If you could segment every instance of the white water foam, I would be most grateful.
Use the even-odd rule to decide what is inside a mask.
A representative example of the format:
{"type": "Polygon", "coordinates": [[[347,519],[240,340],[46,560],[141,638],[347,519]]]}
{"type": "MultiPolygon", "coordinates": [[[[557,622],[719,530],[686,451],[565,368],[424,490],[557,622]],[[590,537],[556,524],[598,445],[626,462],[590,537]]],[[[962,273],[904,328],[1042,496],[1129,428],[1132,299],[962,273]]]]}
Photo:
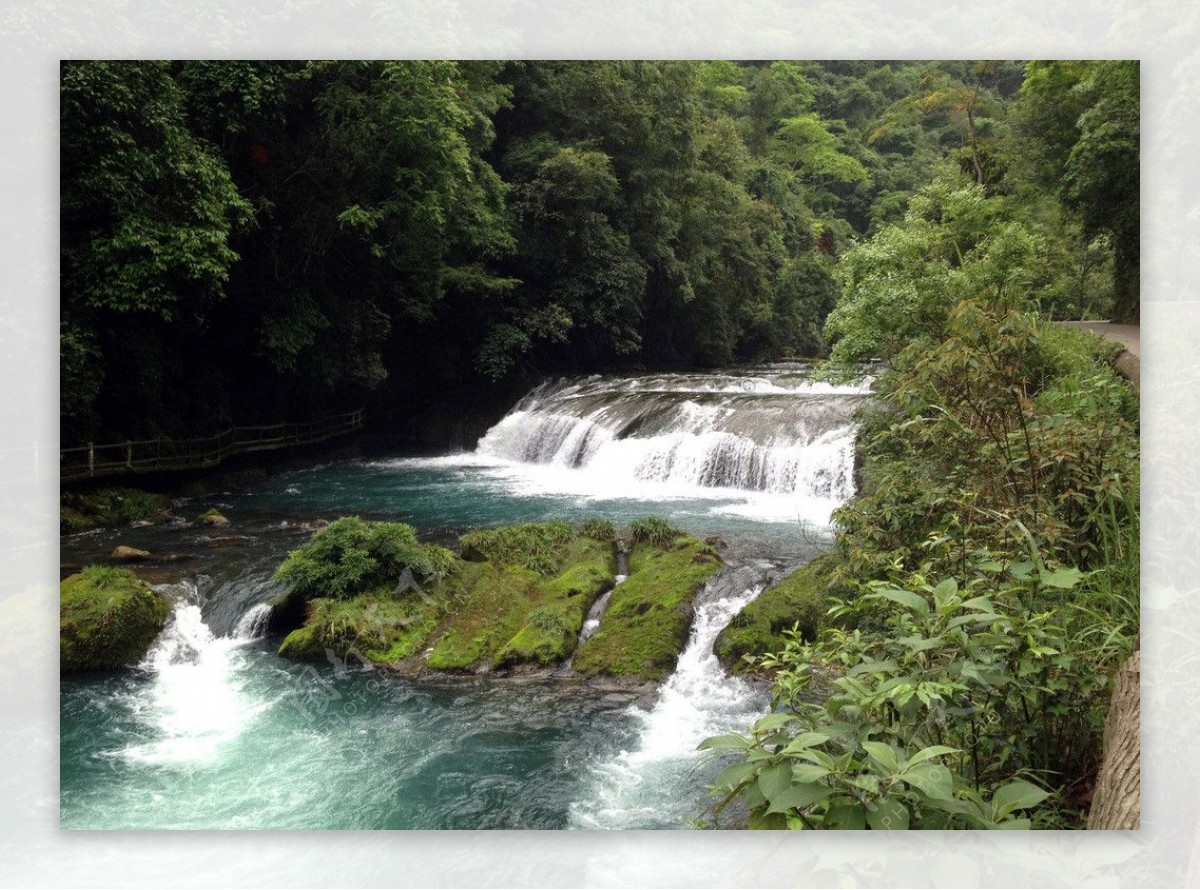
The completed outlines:
{"type": "Polygon", "coordinates": [[[378,466],[456,468],[476,483],[495,486],[497,492],[534,497],[570,497],[589,500],[698,500],[710,503],[712,512],[765,521],[791,521],[826,527],[834,510],[854,494],[855,411],[869,388],[869,381],[840,386],[812,380],[794,372],[765,371],[762,376],[703,374],[654,375],[619,379],[594,377],[546,384],[532,391],[482,437],[473,453],[382,462],[378,466]]]}
{"type": "Polygon", "coordinates": [[[714,582],[720,590],[737,590],[706,601],[706,592],[700,595],[688,645],[681,654],[677,668],[659,690],[658,699],[649,710],[633,707],[630,712],[639,723],[633,745],[591,766],[591,780],[585,783],[584,796],[571,807],[570,820],[572,828],[593,829],[662,827],[665,821],[684,828],[687,818],[696,814],[696,802],[679,793],[696,782],[690,774],[705,757],[695,749],[705,737],[733,731],[743,731],[768,709],[765,693],[725,671],[713,652],[713,642],[733,617],[763,590],[762,582],[739,589],[740,572],[714,582]]]}
{"type": "Polygon", "coordinates": [[[133,712],[150,740],[127,746],[116,754],[130,760],[163,765],[201,764],[214,761],[221,747],[236,738],[267,704],[253,700],[246,692],[245,659],[241,649],[264,634],[270,611],[269,604],[254,605],[240,620],[232,637],[215,637],[202,617],[196,585],[190,581],[172,585],[161,585],[155,589],[176,599],[168,622],[138,667],[152,675],[150,691],[138,694],[133,712]]]}

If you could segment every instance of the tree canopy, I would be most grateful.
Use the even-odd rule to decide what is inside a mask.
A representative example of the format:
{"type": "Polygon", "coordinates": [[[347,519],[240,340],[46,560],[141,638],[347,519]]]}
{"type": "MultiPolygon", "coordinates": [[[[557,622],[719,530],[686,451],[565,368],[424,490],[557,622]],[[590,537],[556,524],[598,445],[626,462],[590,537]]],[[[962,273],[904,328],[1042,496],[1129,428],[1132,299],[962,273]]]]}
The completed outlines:
{"type": "Polygon", "coordinates": [[[62,64],[62,409],[64,441],[197,432],[235,422],[299,419],[348,403],[387,405],[421,392],[488,385],[541,374],[709,366],[827,354],[846,360],[888,356],[967,296],[1025,301],[1056,317],[1091,311],[1137,317],[1138,69],[1130,62],[800,62],[94,61],[62,64]]]}

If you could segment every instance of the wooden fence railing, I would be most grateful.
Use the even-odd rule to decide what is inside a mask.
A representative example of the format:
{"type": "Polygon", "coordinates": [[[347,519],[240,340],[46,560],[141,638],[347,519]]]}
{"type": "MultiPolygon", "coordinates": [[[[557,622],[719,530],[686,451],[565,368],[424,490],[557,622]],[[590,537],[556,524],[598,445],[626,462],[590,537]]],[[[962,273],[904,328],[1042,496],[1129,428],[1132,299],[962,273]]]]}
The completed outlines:
{"type": "Polygon", "coordinates": [[[309,422],[231,428],[213,436],[182,440],[165,438],[98,445],[91,444],[62,450],[60,454],[60,481],[70,481],[101,476],[137,473],[166,472],[213,467],[230,455],[313,444],[360,430],[363,424],[363,410],[358,410],[309,422]]]}

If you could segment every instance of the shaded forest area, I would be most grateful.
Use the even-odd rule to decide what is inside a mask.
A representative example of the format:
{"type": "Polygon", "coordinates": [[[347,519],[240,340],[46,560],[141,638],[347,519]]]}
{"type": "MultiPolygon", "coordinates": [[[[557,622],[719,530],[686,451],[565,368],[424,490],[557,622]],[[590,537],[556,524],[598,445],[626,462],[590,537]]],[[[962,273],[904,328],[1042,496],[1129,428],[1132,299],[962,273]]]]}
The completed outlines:
{"type": "Polygon", "coordinates": [[[237,423],[298,420],[361,405],[385,410],[451,390],[480,391],[543,373],[701,367],[829,353],[846,361],[893,353],[978,289],[1031,305],[1046,317],[1138,317],[1138,71],[1137,62],[64,62],[61,87],[62,192],[61,397],[63,444],[158,435],[196,435],[237,423]]]}

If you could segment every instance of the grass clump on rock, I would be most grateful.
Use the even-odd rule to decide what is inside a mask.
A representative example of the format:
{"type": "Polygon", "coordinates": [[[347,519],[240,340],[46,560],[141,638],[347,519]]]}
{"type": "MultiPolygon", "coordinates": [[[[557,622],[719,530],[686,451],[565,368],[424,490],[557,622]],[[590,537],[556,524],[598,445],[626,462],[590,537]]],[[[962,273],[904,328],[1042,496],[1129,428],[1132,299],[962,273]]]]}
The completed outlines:
{"type": "Polygon", "coordinates": [[[154,591],[129,570],[105,566],[90,566],[60,582],[60,668],[63,673],[81,671],[114,669],[137,662],[145,653],[165,623],[170,607],[166,597],[154,591]]]}

